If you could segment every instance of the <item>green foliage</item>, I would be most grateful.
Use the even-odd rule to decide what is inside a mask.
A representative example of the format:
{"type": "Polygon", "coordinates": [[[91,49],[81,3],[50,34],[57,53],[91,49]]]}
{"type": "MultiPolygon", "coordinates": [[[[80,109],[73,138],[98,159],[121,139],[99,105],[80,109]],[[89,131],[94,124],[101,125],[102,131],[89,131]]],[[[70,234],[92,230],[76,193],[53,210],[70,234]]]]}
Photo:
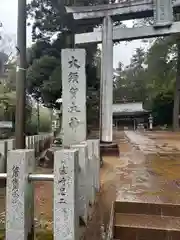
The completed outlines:
{"type": "Polygon", "coordinates": [[[42,231],[43,230],[39,231],[38,231],[36,235],[36,240],[53,240],[54,238],[53,239],[53,235],[52,231],[44,231],[46,230],[42,231]]]}
{"type": "MultiPolygon", "coordinates": [[[[1,84],[0,85],[0,120],[3,121],[12,121],[13,125],[12,133],[13,131],[14,133],[15,121],[16,101],[16,74],[15,65],[16,63],[12,61],[7,66],[7,71],[8,75],[7,76],[6,81],[1,84]]],[[[30,98],[27,95],[26,102],[26,129],[30,128],[29,127],[31,114],[32,109],[31,102],[30,98]]]]}
{"type": "Polygon", "coordinates": [[[145,58],[145,53],[142,48],[137,48],[135,53],[132,57],[130,65],[123,69],[122,64],[119,64],[119,69],[118,67],[117,71],[119,74],[118,78],[117,76],[116,78],[114,86],[114,102],[129,101],[142,101],[143,98],[144,100],[145,90],[145,68],[144,70],[143,65],[145,58]]]}
{"type": "Polygon", "coordinates": [[[41,107],[43,108],[40,108],[40,132],[49,132],[51,129],[51,114],[49,110],[50,109],[45,108],[41,107]]]}
{"type": "Polygon", "coordinates": [[[47,104],[48,102],[52,103],[56,103],[55,102],[58,97],[59,92],[61,92],[61,76],[60,61],[56,58],[52,56],[48,56],[46,55],[39,58],[41,59],[36,59],[34,60],[32,65],[28,68],[27,75],[27,87],[30,94],[31,94],[37,99],[41,98],[44,103],[47,104]]]}
{"type": "MultiPolygon", "coordinates": [[[[51,114],[48,108],[40,107],[39,114],[40,115],[39,120],[39,132],[49,132],[51,129],[51,114]]],[[[36,135],[38,130],[38,116],[37,109],[33,108],[35,109],[32,109],[32,113],[31,117],[27,123],[26,128],[27,126],[27,131],[29,135],[36,135]]]]}
{"type": "MultiPolygon", "coordinates": [[[[105,4],[111,2],[108,0],[60,0],[62,1],[56,0],[32,0],[27,6],[27,10],[28,16],[34,20],[32,34],[34,40],[40,39],[44,39],[49,40],[54,34],[55,33],[60,33],[58,32],[65,33],[70,32],[79,31],[77,28],[75,21],[73,21],[72,15],[68,15],[65,10],[65,6],[69,6],[73,5],[84,6],[90,5],[105,4]]],[[[83,31],[85,31],[89,29],[89,28],[88,24],[87,27],[83,26],[83,31]]]]}
{"type": "Polygon", "coordinates": [[[161,92],[153,99],[152,104],[152,110],[155,122],[155,124],[160,125],[165,125],[163,124],[171,125],[172,123],[173,104],[173,91],[169,90],[163,90],[165,91],[161,92]]]}
{"type": "MultiPolygon", "coordinates": [[[[35,240],[53,240],[53,235],[52,231],[48,230],[38,230],[35,236],[35,240]]],[[[0,232],[0,240],[5,240],[5,232],[6,231],[2,230],[0,232]]]]}
{"type": "Polygon", "coordinates": [[[130,65],[123,69],[122,64],[119,64],[119,68],[116,70],[120,75],[115,79],[114,96],[114,102],[123,101],[140,101],[144,102],[145,109],[152,110],[156,124],[172,124],[172,118],[174,99],[174,93],[176,77],[180,75],[180,73],[177,73],[177,62],[178,56],[177,51],[177,47],[176,43],[172,37],[162,37],[164,38],[159,38],[154,41],[146,52],[140,48],[136,49],[135,55],[133,54],[130,65]]]}

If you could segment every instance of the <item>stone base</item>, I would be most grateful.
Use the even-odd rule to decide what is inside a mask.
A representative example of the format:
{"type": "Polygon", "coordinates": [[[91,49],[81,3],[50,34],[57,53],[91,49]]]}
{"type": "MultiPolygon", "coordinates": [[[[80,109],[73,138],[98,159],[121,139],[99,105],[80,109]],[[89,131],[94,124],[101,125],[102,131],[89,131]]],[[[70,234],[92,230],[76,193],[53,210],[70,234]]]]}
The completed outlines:
{"type": "Polygon", "coordinates": [[[119,148],[117,143],[113,142],[100,142],[100,151],[101,157],[104,156],[119,156],[119,148]]]}

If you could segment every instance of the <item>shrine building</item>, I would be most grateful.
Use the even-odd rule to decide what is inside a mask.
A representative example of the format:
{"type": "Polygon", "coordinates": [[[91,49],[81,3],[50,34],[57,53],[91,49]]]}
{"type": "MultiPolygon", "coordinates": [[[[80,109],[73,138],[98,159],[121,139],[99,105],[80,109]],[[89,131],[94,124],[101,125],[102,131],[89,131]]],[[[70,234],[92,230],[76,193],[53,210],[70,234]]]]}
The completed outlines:
{"type": "Polygon", "coordinates": [[[126,127],[129,129],[136,129],[137,125],[139,124],[143,124],[146,129],[148,125],[148,120],[150,112],[150,111],[145,110],[143,107],[143,103],[141,102],[127,102],[125,103],[121,103],[113,104],[113,126],[119,129],[123,129],[126,127]]]}

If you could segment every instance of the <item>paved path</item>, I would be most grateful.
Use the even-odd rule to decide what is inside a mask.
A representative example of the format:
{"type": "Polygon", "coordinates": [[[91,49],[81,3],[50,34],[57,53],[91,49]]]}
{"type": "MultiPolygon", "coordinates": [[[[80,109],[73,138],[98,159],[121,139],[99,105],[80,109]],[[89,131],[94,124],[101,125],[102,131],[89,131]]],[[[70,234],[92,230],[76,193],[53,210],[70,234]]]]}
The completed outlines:
{"type": "Polygon", "coordinates": [[[155,141],[152,140],[142,134],[143,133],[132,131],[125,131],[125,135],[126,137],[133,146],[139,149],[144,152],[157,152],[157,149],[155,141]]]}
{"type": "Polygon", "coordinates": [[[180,148],[178,149],[175,145],[171,144],[172,145],[168,144],[168,138],[166,139],[166,143],[164,142],[156,141],[156,139],[150,139],[147,134],[146,132],[130,131],[126,131],[124,132],[126,137],[133,147],[134,147],[138,150],[140,150],[145,154],[149,154],[168,155],[180,155],[180,148]]]}

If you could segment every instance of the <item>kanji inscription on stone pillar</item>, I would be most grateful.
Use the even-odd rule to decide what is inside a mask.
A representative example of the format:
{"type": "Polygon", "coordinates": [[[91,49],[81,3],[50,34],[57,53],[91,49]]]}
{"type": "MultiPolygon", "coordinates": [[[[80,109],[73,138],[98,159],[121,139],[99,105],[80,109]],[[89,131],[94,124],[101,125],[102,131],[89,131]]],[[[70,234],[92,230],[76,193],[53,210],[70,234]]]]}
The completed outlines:
{"type": "Polygon", "coordinates": [[[62,62],[62,85],[63,91],[62,95],[63,101],[62,100],[63,110],[63,130],[64,134],[63,139],[63,146],[70,146],[71,144],[75,144],[85,140],[86,138],[86,88],[85,65],[85,58],[86,54],[84,49],[64,49],[61,54],[62,62]]]}

